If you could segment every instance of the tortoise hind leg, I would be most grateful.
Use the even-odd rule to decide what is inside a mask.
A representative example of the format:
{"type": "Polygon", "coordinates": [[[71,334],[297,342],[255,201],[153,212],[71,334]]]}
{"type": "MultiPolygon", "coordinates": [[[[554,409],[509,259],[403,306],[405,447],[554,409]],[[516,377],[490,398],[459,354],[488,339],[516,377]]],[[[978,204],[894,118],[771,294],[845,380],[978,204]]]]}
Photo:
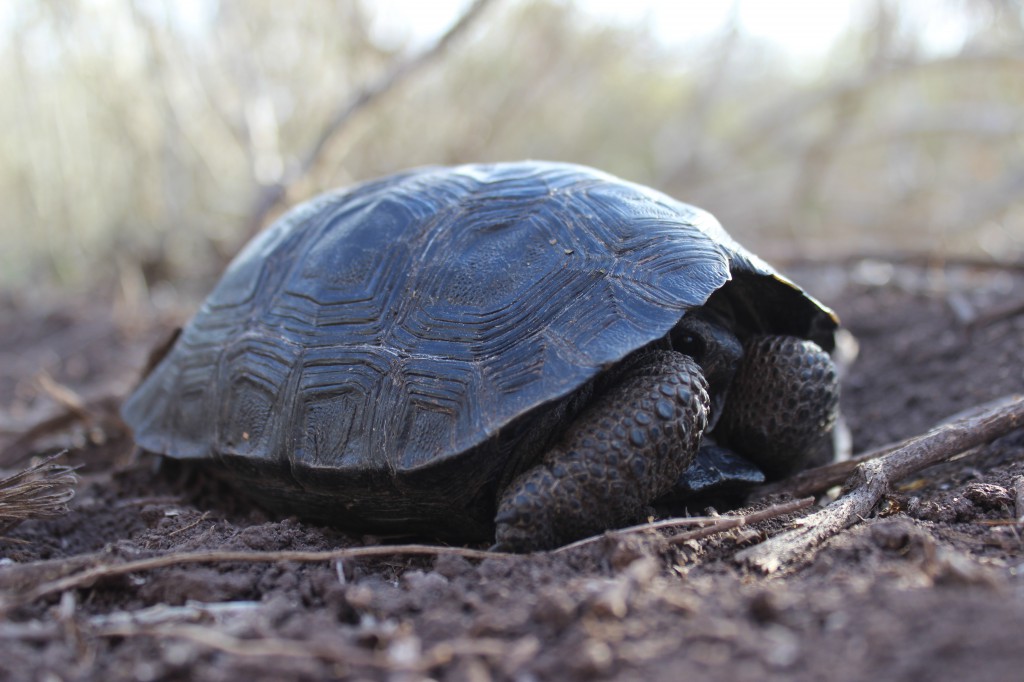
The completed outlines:
{"type": "Polygon", "coordinates": [[[756,464],[771,478],[778,478],[830,458],[830,433],[838,415],[839,386],[836,368],[828,354],[813,342],[790,336],[766,335],[752,338],[745,343],[743,358],[735,376],[723,414],[714,434],[716,438],[756,464]]]}
{"type": "Polygon", "coordinates": [[[672,351],[652,351],[625,373],[620,381],[573,422],[560,442],[543,456],[542,461],[515,478],[500,496],[496,518],[496,550],[525,551],[550,548],[635,520],[648,503],[671,488],[696,454],[708,419],[707,383],[698,364],[688,356],[672,351]]]}

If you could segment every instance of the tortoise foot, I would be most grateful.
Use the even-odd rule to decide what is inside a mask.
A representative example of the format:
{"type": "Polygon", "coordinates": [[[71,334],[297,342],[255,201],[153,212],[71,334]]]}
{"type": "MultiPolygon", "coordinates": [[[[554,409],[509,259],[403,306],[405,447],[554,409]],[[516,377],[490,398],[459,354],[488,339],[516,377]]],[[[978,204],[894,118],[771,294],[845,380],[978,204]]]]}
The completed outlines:
{"type": "Polygon", "coordinates": [[[571,425],[561,442],[545,454],[542,461],[513,480],[500,497],[496,519],[496,550],[528,551],[552,548],[635,520],[648,503],[671,488],[696,454],[707,423],[708,402],[707,385],[699,365],[688,356],[672,351],[656,351],[649,354],[571,425]]]}
{"type": "Polygon", "coordinates": [[[716,435],[726,444],[759,466],[769,478],[780,478],[827,457],[830,432],[838,415],[839,387],[836,369],[829,355],[813,342],[789,336],[766,336],[754,337],[745,344],[743,359],[737,371],[716,435]]]}

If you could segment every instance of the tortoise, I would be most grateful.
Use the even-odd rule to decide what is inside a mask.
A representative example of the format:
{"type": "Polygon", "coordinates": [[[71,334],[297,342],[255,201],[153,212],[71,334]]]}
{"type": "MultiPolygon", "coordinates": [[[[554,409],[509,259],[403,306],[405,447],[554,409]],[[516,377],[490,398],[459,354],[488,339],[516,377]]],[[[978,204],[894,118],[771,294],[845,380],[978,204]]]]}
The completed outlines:
{"type": "Polygon", "coordinates": [[[175,342],[122,407],[140,447],[176,459],[202,461],[274,511],[370,533],[421,534],[464,541],[496,539],[495,549],[528,551],[552,547],[633,521],[657,498],[693,484],[689,477],[712,447],[772,478],[799,469],[820,453],[837,414],[838,380],[830,356],[838,321],[831,311],[733,240],[709,213],[647,188],[587,167],[546,161],[419,168],[320,196],[293,209],[245,246],[175,342]]]}

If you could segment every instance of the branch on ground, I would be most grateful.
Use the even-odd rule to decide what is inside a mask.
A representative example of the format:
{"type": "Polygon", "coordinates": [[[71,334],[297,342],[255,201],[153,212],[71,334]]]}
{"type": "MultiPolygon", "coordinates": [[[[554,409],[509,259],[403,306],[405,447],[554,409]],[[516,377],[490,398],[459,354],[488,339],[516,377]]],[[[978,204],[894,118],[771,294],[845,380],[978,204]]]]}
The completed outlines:
{"type": "Polygon", "coordinates": [[[644,532],[689,526],[702,526],[694,530],[674,535],[665,539],[671,544],[682,544],[688,541],[702,539],[735,528],[751,525],[797,512],[814,504],[814,497],[786,501],[744,514],[732,514],[713,516],[670,518],[606,532],[600,535],[588,537],[551,551],[551,553],[564,553],[606,539],[614,539],[644,532]]]}
{"type": "Polygon", "coordinates": [[[737,560],[765,572],[773,572],[784,566],[808,562],[822,543],[854,523],[870,515],[875,507],[897,482],[916,472],[1007,434],[1024,426],[1024,396],[1013,396],[1008,400],[1001,400],[997,406],[969,414],[958,420],[940,425],[923,435],[909,440],[877,457],[858,463],[844,487],[844,494],[826,508],[799,520],[797,527],[737,554],[737,560]]]}
{"type": "MultiPolygon", "coordinates": [[[[502,557],[519,558],[527,556],[467,548],[414,544],[343,548],[329,551],[204,551],[175,553],[127,562],[111,563],[104,561],[53,580],[54,573],[64,573],[51,561],[46,563],[46,570],[26,572],[25,567],[18,567],[20,578],[12,582],[5,593],[0,593],[0,614],[12,608],[30,603],[38,599],[70,590],[90,587],[99,581],[135,573],[141,573],[168,567],[209,563],[267,563],[290,562],[305,563],[399,556],[428,556],[455,555],[474,560],[502,557]],[[33,581],[32,575],[45,576],[33,581]]],[[[608,537],[616,538],[638,533],[684,526],[702,526],[696,530],[669,538],[669,542],[677,544],[793,513],[811,505],[813,498],[783,502],[757,511],[744,514],[669,519],[627,528],[588,538],[553,551],[559,553],[571,550],[608,537]]],[[[80,563],[83,557],[71,557],[80,563]]]]}
{"type": "Polygon", "coordinates": [[[844,484],[854,472],[860,464],[879,458],[906,447],[930,435],[936,430],[945,426],[982,416],[987,412],[1001,408],[1011,406],[1021,399],[1021,396],[1009,395],[985,403],[969,410],[958,413],[946,419],[925,435],[916,436],[870,450],[845,461],[834,462],[802,471],[781,480],[755,487],[747,496],[747,504],[754,504],[771,497],[783,495],[795,498],[823,494],[831,488],[844,484]]]}

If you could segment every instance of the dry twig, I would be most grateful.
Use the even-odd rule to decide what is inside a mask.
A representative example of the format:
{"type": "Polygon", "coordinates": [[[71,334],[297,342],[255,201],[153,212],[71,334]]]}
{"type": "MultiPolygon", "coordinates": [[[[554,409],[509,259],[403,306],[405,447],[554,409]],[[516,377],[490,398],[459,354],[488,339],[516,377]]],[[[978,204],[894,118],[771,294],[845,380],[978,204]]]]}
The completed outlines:
{"type": "Polygon", "coordinates": [[[171,537],[187,531],[197,526],[207,519],[209,515],[209,511],[205,511],[198,519],[193,522],[175,530],[167,534],[167,537],[171,537]]]}
{"type": "Polygon", "coordinates": [[[807,497],[777,504],[758,511],[739,516],[721,517],[716,525],[676,535],[670,538],[669,542],[673,544],[681,544],[693,540],[701,539],[720,532],[784,516],[807,508],[813,505],[815,501],[813,497],[807,497]]]}
{"type": "Polygon", "coordinates": [[[208,563],[238,562],[243,563],[271,563],[286,562],[309,563],[361,558],[396,556],[435,556],[445,554],[461,556],[470,559],[521,556],[466,548],[409,544],[346,548],[327,551],[281,551],[263,552],[214,550],[176,553],[121,563],[96,565],[68,576],[33,586],[24,586],[19,594],[0,595],[0,614],[11,608],[32,602],[42,597],[70,590],[88,587],[101,580],[168,567],[208,563]]]}
{"type": "MultiPolygon", "coordinates": [[[[44,597],[74,589],[86,588],[101,580],[168,567],[205,563],[243,562],[258,563],[297,562],[304,563],[323,562],[372,557],[457,555],[468,559],[505,558],[519,557],[523,555],[455,547],[408,544],[347,548],[329,551],[286,551],[264,552],[230,551],[206,551],[178,553],[115,564],[104,563],[86,568],[74,574],[35,584],[20,584],[16,594],[12,591],[5,595],[0,595],[0,614],[8,610],[44,597]]],[[[705,537],[734,528],[789,514],[812,505],[813,498],[784,502],[749,514],[671,519],[631,527],[584,539],[553,551],[553,553],[562,553],[599,540],[605,537],[616,537],[664,528],[710,524],[704,528],[670,538],[670,542],[681,542],[705,537]]],[[[53,575],[52,569],[43,574],[53,575]]]]}
{"type": "Polygon", "coordinates": [[[556,549],[551,553],[563,553],[608,538],[617,538],[632,534],[663,529],[707,524],[707,526],[667,538],[669,543],[678,544],[692,540],[699,539],[735,528],[790,514],[810,506],[814,503],[814,498],[805,498],[775,504],[764,509],[744,514],[674,518],[655,521],[625,528],[608,531],[600,535],[588,537],[556,549]]]}
{"type": "Polygon", "coordinates": [[[473,24],[493,0],[475,0],[456,22],[432,45],[419,54],[398,63],[377,81],[367,86],[336,110],[311,146],[302,157],[295,172],[291,176],[280,183],[265,187],[252,210],[247,233],[251,236],[259,230],[267,216],[285,196],[292,185],[312,170],[322,156],[330,141],[337,136],[355,115],[379,99],[447,50],[450,45],[473,24]]]}
{"type": "Polygon", "coordinates": [[[71,388],[57,381],[46,372],[41,372],[36,380],[39,388],[52,399],[63,407],[69,412],[74,414],[80,419],[87,422],[90,418],[90,414],[82,397],[71,388]]]}
{"type": "Polygon", "coordinates": [[[67,452],[65,451],[52,456],[33,466],[0,480],[0,533],[4,533],[24,521],[30,519],[49,519],[58,517],[68,512],[67,504],[73,497],[77,479],[74,468],[52,463],[67,452]]]}
{"type": "Polygon", "coordinates": [[[969,331],[975,331],[993,324],[997,322],[1024,314],[1024,301],[1017,300],[1006,303],[981,312],[974,316],[966,325],[969,331]]]}
{"type": "MultiPolygon", "coordinates": [[[[117,611],[89,616],[79,620],[80,626],[98,634],[108,631],[125,630],[133,626],[140,629],[187,623],[216,623],[220,625],[229,618],[239,616],[244,617],[261,608],[261,603],[257,601],[210,602],[190,602],[182,606],[173,606],[162,604],[130,611],[117,611]]],[[[64,624],[52,618],[45,621],[35,620],[24,622],[0,622],[0,640],[5,639],[44,641],[60,636],[64,624]]]]}
{"type": "Polygon", "coordinates": [[[418,655],[409,656],[388,651],[375,651],[356,646],[337,638],[327,641],[296,640],[276,637],[241,638],[225,633],[222,628],[200,625],[179,624],[150,627],[120,626],[98,629],[95,634],[105,637],[128,637],[147,636],[162,640],[172,638],[184,640],[208,648],[237,656],[256,658],[272,658],[285,657],[305,659],[314,658],[347,667],[422,673],[451,662],[456,656],[478,656],[498,658],[506,654],[510,647],[508,641],[492,638],[460,638],[439,643],[418,655]]]}
{"type": "Polygon", "coordinates": [[[939,426],[881,457],[859,464],[845,486],[844,495],[822,510],[801,519],[796,528],[737,554],[737,559],[765,572],[772,572],[783,566],[809,560],[817,546],[858,520],[868,516],[893,484],[913,473],[992,440],[1024,426],[1024,396],[1016,396],[1010,403],[939,426]]]}
{"type": "Polygon", "coordinates": [[[1024,476],[1016,476],[1013,480],[1015,507],[1014,513],[1017,520],[1020,521],[1024,521],[1024,476]]]}
{"type": "Polygon", "coordinates": [[[357,646],[338,638],[333,638],[329,641],[309,639],[304,640],[275,637],[242,638],[226,633],[222,628],[195,624],[178,624],[147,627],[125,626],[111,626],[95,629],[90,633],[102,637],[152,637],[163,642],[170,638],[187,641],[196,645],[236,656],[252,658],[280,658],[317,659],[348,668],[366,668],[397,672],[425,672],[448,663],[460,656],[500,658],[509,654],[510,649],[527,648],[535,651],[539,646],[535,639],[528,636],[512,643],[496,638],[459,638],[442,642],[418,654],[399,653],[392,650],[376,651],[357,646]]]}

